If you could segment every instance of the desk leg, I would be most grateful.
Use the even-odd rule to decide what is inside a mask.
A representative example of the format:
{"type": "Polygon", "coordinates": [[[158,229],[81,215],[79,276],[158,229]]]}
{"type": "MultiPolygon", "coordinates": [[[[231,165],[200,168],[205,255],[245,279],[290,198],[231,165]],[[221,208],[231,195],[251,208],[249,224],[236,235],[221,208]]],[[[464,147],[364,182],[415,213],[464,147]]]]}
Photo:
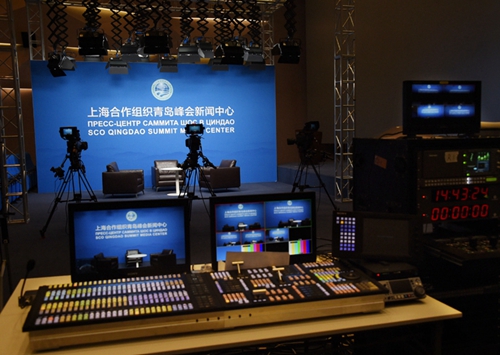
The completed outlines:
{"type": "Polygon", "coordinates": [[[442,351],[442,343],[443,327],[443,323],[442,321],[438,321],[433,323],[434,330],[433,335],[432,354],[437,355],[441,355],[442,351]]]}

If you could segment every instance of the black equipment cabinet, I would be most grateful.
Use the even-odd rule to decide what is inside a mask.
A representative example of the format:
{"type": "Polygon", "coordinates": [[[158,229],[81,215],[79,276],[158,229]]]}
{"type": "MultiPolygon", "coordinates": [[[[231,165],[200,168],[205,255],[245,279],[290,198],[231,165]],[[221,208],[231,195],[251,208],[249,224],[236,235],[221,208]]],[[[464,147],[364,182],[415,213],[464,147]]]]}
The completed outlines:
{"type": "Polygon", "coordinates": [[[496,137],[488,138],[435,138],[374,139],[366,138],[355,138],[353,142],[353,210],[358,211],[416,214],[422,226],[421,255],[417,267],[427,293],[463,312],[463,317],[446,326],[443,340],[443,353],[464,354],[473,351],[487,353],[491,349],[498,349],[500,342],[500,246],[499,240],[500,194],[500,139],[496,137]]]}

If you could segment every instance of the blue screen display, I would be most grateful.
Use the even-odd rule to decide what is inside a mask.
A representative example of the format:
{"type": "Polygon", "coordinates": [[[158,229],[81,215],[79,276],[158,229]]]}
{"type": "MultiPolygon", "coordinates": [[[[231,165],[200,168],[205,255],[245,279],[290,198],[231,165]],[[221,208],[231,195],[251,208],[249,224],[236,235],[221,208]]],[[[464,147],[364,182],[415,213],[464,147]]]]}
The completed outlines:
{"type": "Polygon", "coordinates": [[[479,132],[481,121],[481,81],[404,81],[403,86],[403,134],[414,136],[418,134],[458,134],[471,136],[479,132]]]}
{"type": "Polygon", "coordinates": [[[108,274],[113,274],[117,277],[133,275],[137,273],[139,275],[158,274],[152,266],[153,257],[165,251],[169,253],[170,259],[175,265],[170,272],[189,268],[189,240],[188,229],[186,225],[186,213],[185,204],[176,202],[161,206],[161,202],[144,201],[136,202],[126,204],[113,202],[76,204],[70,205],[71,253],[72,273],[85,279],[99,278],[96,262],[96,256],[114,259],[115,264],[111,270],[107,270],[108,274]],[[141,255],[139,262],[126,258],[128,250],[141,255]]]}

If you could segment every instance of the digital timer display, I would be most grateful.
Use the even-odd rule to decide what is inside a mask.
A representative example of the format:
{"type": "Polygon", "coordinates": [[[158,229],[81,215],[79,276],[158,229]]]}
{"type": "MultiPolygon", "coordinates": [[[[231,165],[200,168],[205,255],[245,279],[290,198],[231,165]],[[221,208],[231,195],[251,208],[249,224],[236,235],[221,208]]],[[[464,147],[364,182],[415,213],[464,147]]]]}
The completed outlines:
{"type": "Polygon", "coordinates": [[[490,215],[489,210],[489,204],[486,203],[482,204],[464,205],[444,206],[436,207],[432,208],[430,215],[430,220],[434,222],[443,221],[454,221],[461,220],[480,219],[489,218],[490,215]]]}
{"type": "Polygon", "coordinates": [[[438,188],[432,190],[432,202],[444,202],[467,201],[472,201],[483,200],[488,199],[489,187],[487,186],[473,186],[454,187],[438,188]]]}
{"type": "Polygon", "coordinates": [[[468,185],[466,186],[436,188],[431,190],[430,200],[434,205],[431,207],[429,216],[431,221],[435,222],[444,221],[456,221],[463,220],[484,219],[490,217],[489,192],[489,187],[482,185],[468,185]]]}

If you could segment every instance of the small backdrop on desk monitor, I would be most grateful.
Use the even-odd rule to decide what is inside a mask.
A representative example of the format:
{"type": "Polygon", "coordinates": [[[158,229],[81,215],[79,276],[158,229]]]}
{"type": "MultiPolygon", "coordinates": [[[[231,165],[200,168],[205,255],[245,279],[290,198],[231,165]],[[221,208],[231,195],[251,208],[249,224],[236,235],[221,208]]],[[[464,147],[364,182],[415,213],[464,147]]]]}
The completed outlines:
{"type": "MultiPolygon", "coordinates": [[[[74,126],[79,129],[80,141],[89,144],[87,149],[82,148],[80,153],[91,187],[95,190],[102,189],[101,174],[109,162],[116,161],[121,169],[144,169],[146,188],[151,186],[151,167],[155,159],[176,159],[182,164],[190,150],[186,147],[184,128],[188,123],[203,123],[205,130],[201,140],[203,153],[213,164],[218,165],[222,159],[235,159],[242,170],[241,182],[256,182],[275,181],[277,177],[276,146],[275,74],[274,67],[268,67],[263,71],[251,71],[245,66],[231,66],[228,71],[212,71],[209,65],[181,64],[177,73],[160,73],[155,63],[130,63],[129,74],[123,75],[110,74],[105,70],[106,62],[78,62],[76,71],[67,71],[64,77],[53,77],[47,67],[47,61],[31,61],[39,193],[52,192],[54,188],[54,175],[50,168],[60,166],[70,148],[60,135],[59,127],[74,126]]],[[[68,160],[63,168],[66,172],[70,165],[68,160]]]]}

